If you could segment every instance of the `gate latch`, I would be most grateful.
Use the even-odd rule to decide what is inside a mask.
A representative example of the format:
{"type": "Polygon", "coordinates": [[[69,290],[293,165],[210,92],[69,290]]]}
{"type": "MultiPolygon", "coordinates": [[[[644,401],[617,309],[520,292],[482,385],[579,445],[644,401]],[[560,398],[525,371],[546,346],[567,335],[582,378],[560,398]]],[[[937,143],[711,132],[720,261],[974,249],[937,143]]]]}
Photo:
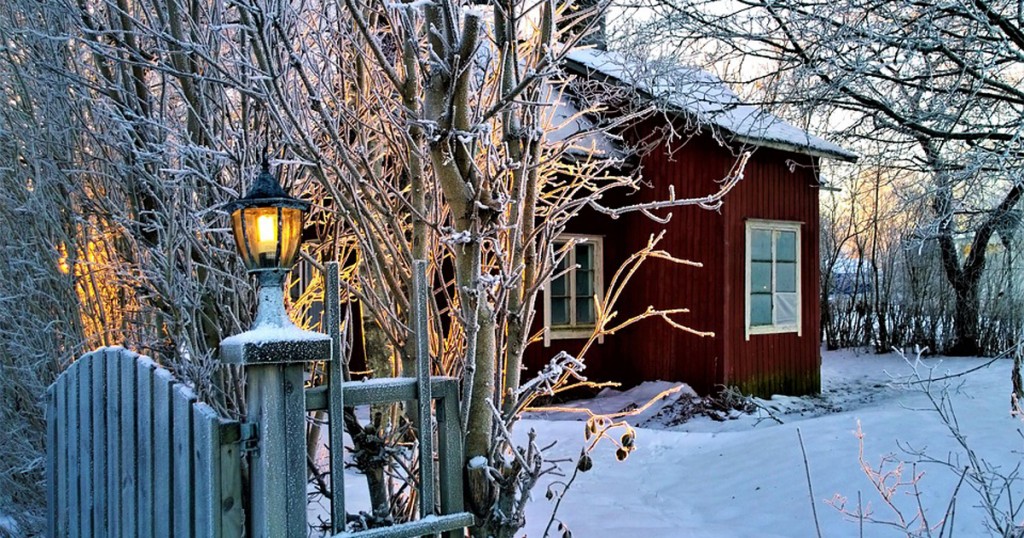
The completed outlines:
{"type": "Polygon", "coordinates": [[[259,434],[258,423],[240,423],[240,430],[241,436],[240,441],[241,449],[240,449],[243,454],[257,452],[259,448],[259,434]]]}

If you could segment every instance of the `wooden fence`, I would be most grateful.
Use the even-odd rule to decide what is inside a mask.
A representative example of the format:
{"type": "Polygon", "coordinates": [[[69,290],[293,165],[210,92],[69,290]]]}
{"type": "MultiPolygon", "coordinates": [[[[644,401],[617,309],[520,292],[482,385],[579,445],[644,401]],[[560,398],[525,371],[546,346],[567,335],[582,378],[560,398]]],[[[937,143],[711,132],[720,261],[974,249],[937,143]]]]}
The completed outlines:
{"type": "Polygon", "coordinates": [[[241,534],[243,521],[240,453],[241,425],[222,418],[210,406],[197,401],[193,392],[148,358],[120,348],[105,348],[86,355],[74,362],[47,391],[47,461],[49,537],[125,536],[164,537],[236,537],[241,534]]]}
{"type": "Polygon", "coordinates": [[[326,304],[330,338],[327,385],[300,390],[307,358],[293,343],[241,341],[233,355],[241,358],[249,376],[245,394],[251,421],[245,425],[224,419],[150,359],[118,347],[97,350],[76,360],[47,391],[47,464],[49,536],[64,538],[133,536],[166,538],[175,537],[230,538],[242,536],[244,503],[249,514],[248,535],[261,538],[304,538],[308,533],[306,489],[305,425],[308,411],[327,410],[329,419],[333,538],[409,538],[442,534],[447,538],[461,538],[476,516],[464,510],[462,442],[458,379],[431,377],[427,327],[426,261],[415,261],[413,283],[417,321],[414,328],[418,371],[417,378],[377,379],[371,382],[344,381],[340,353],[341,335],[338,263],[328,263],[326,304]],[[346,532],[343,419],[346,406],[378,405],[397,402],[417,402],[420,468],[418,484],[421,520],[356,532],[346,532]],[[241,466],[243,429],[249,454],[250,484],[248,498],[242,499],[241,466]],[[436,463],[433,424],[438,424],[436,463]]]}

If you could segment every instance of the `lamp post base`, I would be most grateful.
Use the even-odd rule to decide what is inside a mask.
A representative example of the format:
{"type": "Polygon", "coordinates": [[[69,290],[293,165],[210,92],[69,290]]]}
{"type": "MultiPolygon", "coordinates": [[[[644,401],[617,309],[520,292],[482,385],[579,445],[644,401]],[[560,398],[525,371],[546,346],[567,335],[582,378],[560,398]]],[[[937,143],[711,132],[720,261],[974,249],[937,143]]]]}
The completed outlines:
{"type": "Polygon", "coordinates": [[[300,363],[330,360],[331,350],[331,340],[328,335],[301,329],[295,326],[289,318],[285,310],[283,293],[279,276],[273,273],[261,274],[261,287],[259,291],[259,303],[254,325],[249,331],[227,338],[220,343],[220,357],[222,362],[239,365],[289,363],[300,363]]]}
{"type": "MultiPolygon", "coordinates": [[[[220,347],[220,360],[225,363],[245,366],[250,365],[258,365],[292,363],[301,363],[330,360],[331,348],[331,339],[325,335],[318,339],[300,340],[252,340],[242,339],[251,332],[241,334],[224,340],[220,347]]],[[[315,335],[319,333],[308,333],[315,335]]]]}
{"type": "Polygon", "coordinates": [[[317,361],[330,361],[332,341],[327,335],[300,329],[291,322],[284,309],[282,288],[278,285],[264,285],[260,291],[260,302],[254,327],[250,330],[223,340],[220,346],[220,360],[225,363],[244,366],[246,371],[247,422],[257,425],[258,437],[255,450],[251,455],[250,521],[251,535],[260,538],[305,538],[308,531],[306,517],[306,455],[305,363],[317,361]]]}
{"type": "Polygon", "coordinates": [[[258,429],[258,448],[251,456],[250,527],[254,538],[305,538],[308,533],[306,517],[306,442],[299,442],[305,438],[304,368],[302,364],[265,364],[248,367],[246,394],[248,410],[247,422],[256,424],[258,429]]]}

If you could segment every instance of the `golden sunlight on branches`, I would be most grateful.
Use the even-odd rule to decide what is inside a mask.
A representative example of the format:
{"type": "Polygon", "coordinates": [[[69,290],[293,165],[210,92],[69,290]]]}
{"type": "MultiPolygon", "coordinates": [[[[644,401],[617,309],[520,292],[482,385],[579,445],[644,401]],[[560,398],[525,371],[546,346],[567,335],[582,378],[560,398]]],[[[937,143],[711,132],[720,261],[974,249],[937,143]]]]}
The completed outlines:
{"type": "Polygon", "coordinates": [[[137,309],[132,290],[123,285],[109,243],[111,236],[101,234],[91,227],[80,226],[80,239],[84,244],[69,249],[66,243],[58,244],[58,271],[73,277],[76,291],[80,302],[79,315],[88,347],[98,347],[122,343],[129,313],[137,309]]]}

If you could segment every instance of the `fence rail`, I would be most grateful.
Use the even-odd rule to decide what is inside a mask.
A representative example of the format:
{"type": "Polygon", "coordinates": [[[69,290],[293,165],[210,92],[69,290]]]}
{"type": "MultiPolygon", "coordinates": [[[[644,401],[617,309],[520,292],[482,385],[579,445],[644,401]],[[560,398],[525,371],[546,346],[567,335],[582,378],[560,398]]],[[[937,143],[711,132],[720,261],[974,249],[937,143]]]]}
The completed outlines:
{"type": "Polygon", "coordinates": [[[150,359],[121,348],[104,348],[79,358],[48,388],[47,407],[48,448],[47,457],[49,537],[124,536],[171,536],[236,537],[242,533],[242,513],[239,423],[221,418],[210,406],[197,401],[193,392],[150,359]]]}

